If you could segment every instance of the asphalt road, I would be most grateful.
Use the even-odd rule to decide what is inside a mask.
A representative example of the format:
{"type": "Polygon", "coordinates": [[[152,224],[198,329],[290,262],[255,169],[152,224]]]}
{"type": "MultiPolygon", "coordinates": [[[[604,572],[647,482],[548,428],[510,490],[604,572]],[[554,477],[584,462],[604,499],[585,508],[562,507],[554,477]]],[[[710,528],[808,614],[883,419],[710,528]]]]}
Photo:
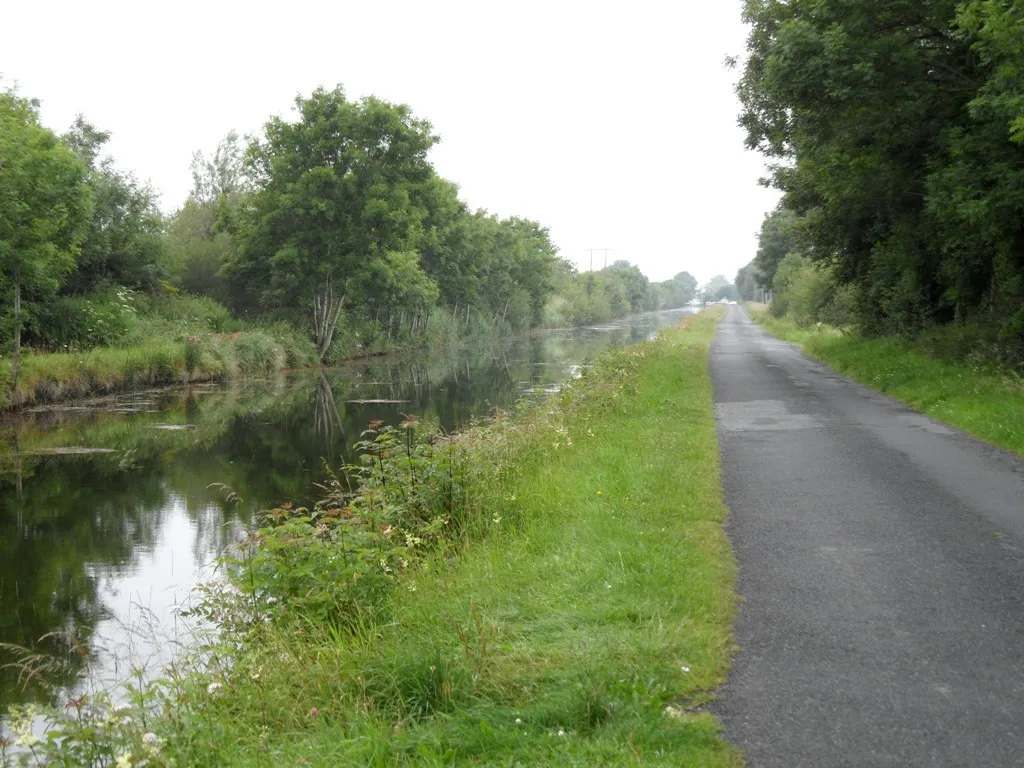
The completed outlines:
{"type": "Polygon", "coordinates": [[[726,502],[733,513],[728,526],[740,568],[737,637],[741,649],[715,711],[725,723],[727,738],[744,750],[749,766],[1024,766],[1024,461],[977,441],[834,373],[751,323],[740,306],[731,306],[719,328],[711,357],[726,502]]]}

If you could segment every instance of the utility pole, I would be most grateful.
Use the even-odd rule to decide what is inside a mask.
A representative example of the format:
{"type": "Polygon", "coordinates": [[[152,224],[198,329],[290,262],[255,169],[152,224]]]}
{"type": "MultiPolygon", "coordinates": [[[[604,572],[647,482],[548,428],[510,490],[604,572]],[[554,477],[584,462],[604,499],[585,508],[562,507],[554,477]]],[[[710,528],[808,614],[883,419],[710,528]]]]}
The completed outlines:
{"type": "Polygon", "coordinates": [[[590,272],[593,272],[593,255],[595,251],[602,252],[604,253],[604,268],[607,268],[608,253],[613,249],[591,248],[593,249],[589,249],[590,261],[590,272]]]}

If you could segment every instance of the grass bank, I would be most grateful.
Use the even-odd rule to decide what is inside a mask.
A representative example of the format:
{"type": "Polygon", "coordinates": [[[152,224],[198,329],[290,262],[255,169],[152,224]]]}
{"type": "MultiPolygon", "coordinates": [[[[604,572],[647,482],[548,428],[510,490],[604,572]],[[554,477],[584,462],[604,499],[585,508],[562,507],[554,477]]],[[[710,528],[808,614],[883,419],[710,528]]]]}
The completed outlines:
{"type": "Polygon", "coordinates": [[[312,344],[302,335],[282,326],[276,329],[256,330],[227,334],[208,334],[188,337],[182,340],[157,339],[129,346],[101,347],[79,352],[27,354],[23,357],[21,374],[16,392],[10,392],[11,364],[9,359],[0,360],[0,409],[44,404],[144,387],[225,380],[242,376],[263,375],[282,369],[315,365],[318,361],[312,344]]]}
{"type": "Polygon", "coordinates": [[[893,337],[867,339],[853,332],[846,333],[826,325],[802,327],[788,319],[773,318],[761,305],[748,305],[750,316],[777,337],[799,344],[807,354],[858,381],[899,399],[916,409],[988,442],[1024,455],[1024,379],[1019,374],[970,357],[959,359],[944,359],[931,350],[942,348],[941,339],[929,339],[929,347],[893,337]]]}
{"type": "Polygon", "coordinates": [[[101,746],[112,754],[189,764],[252,765],[736,765],[741,758],[723,739],[717,721],[699,707],[723,680],[731,658],[734,564],[726,536],[707,355],[719,312],[707,312],[653,341],[606,353],[584,377],[548,399],[449,439],[413,440],[413,421],[398,431],[378,428],[367,436],[362,489],[354,496],[334,490],[313,511],[281,508],[234,561],[235,592],[209,597],[202,610],[231,630],[201,654],[204,663],[164,683],[162,716],[147,721],[148,741],[134,724],[101,746]]]}

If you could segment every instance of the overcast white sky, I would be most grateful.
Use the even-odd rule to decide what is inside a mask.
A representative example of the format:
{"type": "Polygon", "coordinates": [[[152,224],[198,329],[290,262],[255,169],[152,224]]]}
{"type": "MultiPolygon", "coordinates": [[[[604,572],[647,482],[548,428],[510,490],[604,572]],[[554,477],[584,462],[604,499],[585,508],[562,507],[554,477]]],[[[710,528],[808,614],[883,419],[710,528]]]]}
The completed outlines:
{"type": "Polygon", "coordinates": [[[762,216],[775,205],[777,194],[756,185],[764,167],[759,157],[744,150],[733,83],[738,75],[723,68],[724,57],[743,53],[745,30],[740,20],[740,0],[595,2],[520,1],[316,2],[296,0],[265,5],[249,2],[59,2],[7,4],[1,15],[6,32],[0,51],[0,75],[18,83],[23,95],[41,99],[43,122],[62,132],[78,112],[114,135],[109,148],[119,164],[160,189],[165,211],[178,208],[191,187],[190,162],[194,149],[212,150],[227,131],[256,132],[271,114],[288,115],[295,95],[341,82],[351,98],[369,94],[410,105],[443,139],[431,156],[440,174],[459,184],[464,201],[499,214],[530,217],[549,227],[562,255],[586,269],[589,248],[613,248],[610,258],[631,260],[655,281],[688,269],[703,283],[719,272],[730,277],[752,258],[762,216]]]}

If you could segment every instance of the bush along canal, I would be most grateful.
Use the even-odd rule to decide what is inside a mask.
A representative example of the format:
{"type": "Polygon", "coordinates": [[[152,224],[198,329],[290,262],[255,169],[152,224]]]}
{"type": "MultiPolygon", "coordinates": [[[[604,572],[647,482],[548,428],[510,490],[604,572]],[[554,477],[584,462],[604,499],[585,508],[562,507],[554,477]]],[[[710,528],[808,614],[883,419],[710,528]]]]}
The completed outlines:
{"type": "MultiPolygon", "coordinates": [[[[361,435],[344,428],[361,450],[328,465],[350,462],[347,472],[323,473],[312,460],[308,471],[324,481],[312,501],[305,488],[250,523],[239,510],[236,531],[250,530],[221,562],[226,578],[196,592],[183,623],[209,628],[188,636],[188,649],[154,679],[137,674],[133,693],[116,706],[103,694],[77,690],[69,703],[46,711],[50,731],[39,733],[40,712],[17,705],[5,737],[21,743],[7,754],[89,765],[228,765],[441,763],[731,765],[739,760],[701,705],[724,677],[731,651],[733,560],[725,537],[707,353],[718,312],[693,317],[653,341],[608,349],[568,387],[451,435],[436,430],[443,417],[376,420],[361,435]]],[[[176,435],[207,441],[222,439],[223,432],[199,419],[191,430],[149,430],[134,443],[140,469],[176,435]]],[[[210,484],[199,463],[179,470],[182,498],[210,484]]],[[[222,423],[251,412],[254,432],[267,410],[239,402],[223,404],[222,423]]],[[[240,491],[224,491],[223,507],[245,510],[240,491]]],[[[226,538],[220,518],[202,535],[226,538]]],[[[171,479],[153,482],[153,507],[171,479]]],[[[34,437],[39,450],[59,440],[34,437]]],[[[294,387],[267,396],[280,403],[294,387]]]]}

